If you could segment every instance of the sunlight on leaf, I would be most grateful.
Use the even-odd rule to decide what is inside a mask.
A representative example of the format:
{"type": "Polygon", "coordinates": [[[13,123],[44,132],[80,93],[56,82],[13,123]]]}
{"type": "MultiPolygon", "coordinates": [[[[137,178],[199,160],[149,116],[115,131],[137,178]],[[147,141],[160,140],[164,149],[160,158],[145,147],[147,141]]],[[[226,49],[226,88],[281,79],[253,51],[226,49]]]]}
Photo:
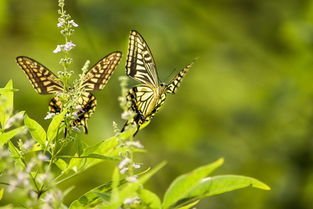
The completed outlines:
{"type": "Polygon", "coordinates": [[[185,198],[186,196],[194,186],[198,184],[200,180],[206,177],[212,172],[223,164],[224,160],[223,159],[219,159],[219,160],[204,166],[198,168],[189,173],[182,175],[175,179],[169,187],[165,194],[164,199],[163,206],[164,208],[168,208],[179,200],[185,198]]]}
{"type": "Polygon", "coordinates": [[[160,209],[161,207],[161,201],[159,197],[154,193],[150,191],[145,189],[141,189],[139,192],[139,195],[141,200],[144,204],[145,205],[149,206],[149,209],[160,209]]]}
{"type": "Polygon", "coordinates": [[[47,133],[47,137],[48,141],[52,141],[57,136],[59,128],[60,128],[60,125],[63,120],[65,115],[67,111],[65,110],[63,111],[59,114],[54,116],[48,128],[47,133]]]}
{"type": "MultiPolygon", "coordinates": [[[[92,203],[93,204],[96,203],[99,198],[99,194],[103,194],[103,195],[107,194],[107,200],[109,203],[112,186],[111,182],[108,183],[104,184],[97,187],[89,191],[76,200],[72,202],[69,208],[70,209],[75,209],[90,208],[92,203]]],[[[103,201],[103,198],[102,199],[103,201]]]]}
{"type": "Polygon", "coordinates": [[[68,165],[64,160],[59,158],[55,163],[56,166],[62,171],[67,170],[65,169],[69,166],[68,165]]]}
{"type": "Polygon", "coordinates": [[[11,79],[2,90],[0,93],[0,123],[3,129],[3,127],[5,127],[7,121],[11,116],[13,112],[13,83],[11,79]]]}
{"type": "Polygon", "coordinates": [[[3,146],[5,144],[11,139],[18,134],[24,131],[25,129],[25,128],[23,125],[22,127],[16,128],[7,132],[5,132],[1,134],[0,135],[0,146],[3,146]]]}
{"type": "Polygon", "coordinates": [[[34,120],[32,119],[27,115],[25,115],[24,122],[28,129],[29,129],[30,133],[32,136],[42,147],[43,148],[45,147],[46,137],[46,133],[44,129],[43,129],[41,125],[34,120]]]}
{"type": "Polygon", "coordinates": [[[4,190],[3,188],[0,188],[0,200],[3,198],[4,190]]]}
{"type": "Polygon", "coordinates": [[[236,175],[219,175],[221,176],[209,177],[207,178],[202,180],[197,186],[192,189],[188,195],[190,197],[205,197],[223,193],[251,186],[252,187],[264,190],[270,190],[270,187],[262,182],[254,178],[244,176],[236,175]]]}

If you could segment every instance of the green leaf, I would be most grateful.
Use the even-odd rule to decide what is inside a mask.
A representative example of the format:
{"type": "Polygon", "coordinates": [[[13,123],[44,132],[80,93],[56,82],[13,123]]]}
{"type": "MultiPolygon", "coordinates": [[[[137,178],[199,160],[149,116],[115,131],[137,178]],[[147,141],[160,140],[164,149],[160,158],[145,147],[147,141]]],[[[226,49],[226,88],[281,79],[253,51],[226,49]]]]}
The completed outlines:
{"type": "Polygon", "coordinates": [[[12,142],[9,141],[8,145],[8,149],[10,150],[12,156],[15,160],[15,165],[17,166],[21,166],[21,168],[24,168],[25,166],[22,160],[23,157],[20,152],[15,146],[12,142]]]}
{"type": "Polygon", "coordinates": [[[4,190],[3,188],[0,188],[0,200],[3,198],[4,190]]]}
{"type": "Polygon", "coordinates": [[[46,133],[45,131],[39,123],[32,119],[27,115],[26,115],[24,119],[24,123],[28,129],[29,129],[30,133],[35,140],[44,148],[46,143],[46,133]]]}
{"type": "Polygon", "coordinates": [[[70,170],[74,171],[75,173],[79,172],[82,167],[84,167],[85,163],[86,165],[86,160],[88,159],[84,158],[80,158],[76,156],[73,156],[75,157],[71,159],[68,165],[67,170],[67,171],[70,170]]]}
{"type": "Polygon", "coordinates": [[[0,123],[3,129],[3,127],[5,127],[7,121],[11,116],[13,112],[13,83],[11,79],[2,90],[0,96],[0,123]]]}
{"type": "Polygon", "coordinates": [[[195,200],[197,201],[191,201],[191,203],[188,203],[182,206],[176,207],[174,208],[177,209],[188,209],[195,208],[193,207],[199,203],[199,200],[195,200]]]}
{"type": "Polygon", "coordinates": [[[270,190],[270,187],[264,183],[254,178],[244,176],[236,175],[219,175],[221,176],[210,177],[203,179],[197,186],[192,189],[188,195],[190,197],[198,197],[200,198],[219,194],[251,186],[252,187],[264,190],[270,190]]]}
{"type": "Polygon", "coordinates": [[[219,159],[219,160],[204,166],[198,168],[189,173],[180,176],[175,179],[169,187],[166,192],[164,198],[163,204],[163,208],[170,208],[170,206],[174,204],[178,201],[184,198],[186,198],[186,195],[190,192],[193,187],[199,183],[199,181],[207,176],[216,169],[222,165],[224,161],[223,159],[219,159]]]}
{"type": "Polygon", "coordinates": [[[47,133],[47,138],[49,142],[55,139],[56,135],[57,136],[60,125],[63,120],[65,115],[67,111],[65,110],[63,111],[59,114],[54,116],[48,128],[47,133]]]}
{"type": "MultiPolygon", "coordinates": [[[[108,194],[107,199],[109,203],[110,197],[110,192],[112,188],[112,182],[110,182],[105,184],[104,184],[93,189],[89,191],[76,200],[72,202],[69,208],[70,209],[78,209],[91,208],[91,205],[96,205],[96,204],[98,201],[100,194],[104,195],[105,194],[107,193],[108,194]]],[[[104,199],[103,195],[102,197],[102,199],[104,199]]]]}
{"type": "Polygon", "coordinates": [[[25,130],[25,128],[23,125],[22,127],[16,128],[7,132],[1,133],[0,136],[0,146],[3,146],[5,144],[11,139],[18,134],[25,130]]]}
{"type": "Polygon", "coordinates": [[[8,143],[9,147],[8,147],[10,151],[13,158],[20,158],[21,156],[20,152],[19,151],[12,142],[10,142],[8,143]]]}
{"type": "Polygon", "coordinates": [[[146,206],[150,209],[161,209],[161,202],[159,197],[154,193],[150,191],[145,189],[141,189],[139,192],[139,195],[141,200],[145,206],[146,206]]]}
{"type": "Polygon", "coordinates": [[[14,207],[11,205],[4,205],[6,206],[1,206],[0,209],[22,209],[22,207],[14,207]]]}
{"type": "Polygon", "coordinates": [[[61,171],[65,171],[67,169],[68,165],[64,160],[59,158],[55,163],[55,164],[61,171]]]}
{"type": "Polygon", "coordinates": [[[124,200],[129,197],[136,194],[137,191],[142,188],[142,185],[147,181],[156,173],[163,167],[165,166],[166,162],[162,162],[152,169],[140,177],[137,182],[129,183],[128,183],[121,189],[120,190],[119,194],[119,198],[118,202],[116,202],[113,204],[120,206],[121,206],[124,200]]]}
{"type": "Polygon", "coordinates": [[[118,208],[118,206],[122,204],[123,200],[136,191],[141,188],[143,183],[145,182],[150,178],[159,170],[166,164],[163,162],[145,174],[139,179],[138,183],[129,183],[125,180],[120,180],[119,171],[116,169],[113,175],[113,181],[102,185],[89,191],[83,195],[78,199],[72,202],[69,209],[77,209],[90,208],[106,201],[111,204],[107,207],[100,207],[103,208],[118,208]],[[117,185],[120,189],[123,185],[123,188],[118,191],[117,185]],[[113,194],[114,197],[112,197],[112,192],[113,194]],[[112,189],[115,191],[113,193],[112,189]]]}

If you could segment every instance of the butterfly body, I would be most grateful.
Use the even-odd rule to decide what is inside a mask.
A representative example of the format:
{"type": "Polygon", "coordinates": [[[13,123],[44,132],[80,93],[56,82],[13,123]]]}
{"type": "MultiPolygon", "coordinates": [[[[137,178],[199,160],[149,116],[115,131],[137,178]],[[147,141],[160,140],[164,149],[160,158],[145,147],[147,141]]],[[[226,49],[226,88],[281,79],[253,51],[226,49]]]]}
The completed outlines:
{"type": "Polygon", "coordinates": [[[190,68],[191,64],[187,66],[176,75],[168,84],[160,83],[157,72],[156,67],[151,51],[142,36],[138,32],[133,30],[130,35],[129,40],[129,44],[127,60],[126,67],[126,74],[130,77],[139,82],[140,84],[130,89],[127,96],[127,100],[131,103],[130,109],[136,114],[132,121],[127,121],[122,130],[123,131],[128,124],[133,123],[137,124],[137,133],[139,129],[142,124],[151,120],[156,113],[160,108],[164,102],[168,93],[175,94],[177,89],[179,86],[181,81],[190,68]]]}
{"type": "Polygon", "coordinates": [[[121,52],[113,52],[100,60],[88,71],[83,75],[81,84],[78,87],[65,89],[64,85],[56,75],[43,65],[31,58],[24,56],[17,57],[17,63],[25,73],[37,93],[42,94],[56,94],[56,96],[51,99],[49,103],[49,112],[57,114],[61,112],[64,108],[69,109],[73,116],[71,127],[83,127],[86,134],[88,132],[87,121],[94,112],[97,104],[95,96],[91,92],[91,91],[103,89],[117,66],[121,58],[121,52]]]}

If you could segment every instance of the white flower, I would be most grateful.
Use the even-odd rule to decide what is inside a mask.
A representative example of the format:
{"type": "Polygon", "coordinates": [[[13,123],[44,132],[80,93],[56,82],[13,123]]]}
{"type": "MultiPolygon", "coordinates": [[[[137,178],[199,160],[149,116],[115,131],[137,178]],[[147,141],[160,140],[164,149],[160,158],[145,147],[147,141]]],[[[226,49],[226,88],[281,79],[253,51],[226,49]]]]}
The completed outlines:
{"type": "Polygon", "coordinates": [[[59,28],[63,26],[64,24],[64,22],[60,22],[58,23],[57,24],[58,29],[59,28]]]}
{"type": "Polygon", "coordinates": [[[70,41],[68,42],[64,45],[63,44],[63,48],[65,51],[69,51],[76,46],[73,42],[70,41]]]}
{"type": "Polygon", "coordinates": [[[58,53],[62,51],[63,45],[57,45],[56,49],[52,51],[54,52],[52,53],[58,53]]]}
{"type": "Polygon", "coordinates": [[[136,174],[135,176],[132,176],[126,177],[126,180],[131,183],[134,183],[138,181],[136,174]]]}
{"type": "Polygon", "coordinates": [[[55,115],[55,113],[48,112],[44,119],[47,120],[53,118],[55,115]]]}
{"type": "Polygon", "coordinates": [[[126,157],[127,158],[125,158],[120,162],[118,166],[120,170],[121,169],[123,168],[131,162],[131,159],[126,157]]]}
{"type": "Polygon", "coordinates": [[[140,202],[140,198],[138,197],[133,197],[131,198],[126,198],[123,203],[126,205],[135,204],[139,204],[140,202]]]}
{"type": "Polygon", "coordinates": [[[132,111],[125,111],[121,114],[121,118],[125,120],[130,120],[128,119],[134,118],[132,117],[136,114],[132,111]]]}
{"type": "Polygon", "coordinates": [[[34,143],[32,140],[27,140],[23,143],[22,148],[22,149],[26,151],[31,149],[34,143]]]}
{"type": "Polygon", "coordinates": [[[39,153],[38,156],[38,160],[43,161],[48,161],[49,159],[47,156],[41,153],[39,153]]]}
{"type": "Polygon", "coordinates": [[[33,157],[28,164],[27,162],[26,170],[24,170],[28,173],[30,173],[33,168],[34,168],[36,164],[36,161],[33,157]]]}
{"type": "Polygon", "coordinates": [[[62,18],[59,18],[59,22],[57,23],[57,27],[60,28],[64,26],[65,22],[66,21],[62,18]]]}
{"type": "Polygon", "coordinates": [[[24,112],[20,112],[18,113],[13,116],[14,117],[9,118],[5,125],[4,129],[7,129],[11,127],[15,122],[17,122],[21,121],[24,117],[24,112]]]}
{"type": "Polygon", "coordinates": [[[3,158],[9,157],[10,155],[10,154],[9,150],[5,149],[1,149],[0,152],[0,159],[3,158]]]}
{"type": "Polygon", "coordinates": [[[126,144],[127,146],[141,149],[145,147],[138,141],[127,141],[126,144]]]}
{"type": "Polygon", "coordinates": [[[24,185],[25,186],[29,185],[29,181],[28,176],[26,173],[20,172],[17,174],[17,181],[20,182],[18,183],[24,185]]]}
{"type": "Polygon", "coordinates": [[[71,20],[67,23],[71,24],[73,27],[78,27],[79,25],[78,24],[73,21],[75,20],[71,20]]]}
{"type": "Polygon", "coordinates": [[[15,180],[11,180],[9,183],[8,189],[7,189],[9,193],[13,192],[15,190],[18,185],[18,181],[14,179],[15,180]]]}
{"type": "Polygon", "coordinates": [[[123,174],[124,174],[129,170],[127,169],[129,168],[125,167],[121,169],[120,168],[120,173],[123,174]]]}
{"type": "Polygon", "coordinates": [[[139,164],[134,163],[133,166],[136,170],[137,169],[141,168],[141,165],[139,164]]]}

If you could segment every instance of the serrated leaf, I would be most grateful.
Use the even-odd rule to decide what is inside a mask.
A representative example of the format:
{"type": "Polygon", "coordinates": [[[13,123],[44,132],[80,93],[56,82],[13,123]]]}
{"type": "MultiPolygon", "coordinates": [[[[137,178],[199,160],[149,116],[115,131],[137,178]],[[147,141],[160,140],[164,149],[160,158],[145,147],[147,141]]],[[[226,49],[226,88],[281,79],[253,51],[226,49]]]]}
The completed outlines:
{"type": "Polygon", "coordinates": [[[48,128],[47,133],[47,138],[49,142],[53,140],[54,140],[58,133],[60,126],[60,125],[62,122],[67,111],[65,110],[63,111],[59,114],[54,116],[48,128]]]}
{"type": "Polygon", "coordinates": [[[188,195],[190,197],[200,197],[198,198],[205,197],[215,195],[231,191],[247,187],[252,187],[264,190],[270,190],[270,187],[264,183],[254,178],[245,176],[235,175],[219,175],[221,176],[209,177],[204,179],[196,186],[192,189],[188,195]]]}
{"type": "Polygon", "coordinates": [[[13,83],[11,79],[2,90],[1,92],[0,99],[0,123],[2,128],[5,127],[7,121],[11,116],[13,112],[13,83]]]}
{"type": "Polygon", "coordinates": [[[180,176],[175,179],[169,187],[166,192],[164,198],[163,204],[163,208],[170,208],[170,206],[175,204],[178,201],[182,199],[186,198],[186,196],[191,190],[194,186],[198,184],[200,180],[206,177],[212,172],[223,164],[224,160],[223,159],[219,159],[219,160],[204,166],[198,168],[189,173],[180,176]]]}
{"type": "Polygon", "coordinates": [[[7,143],[8,143],[8,141],[18,134],[25,130],[25,128],[23,125],[22,127],[16,128],[7,132],[1,133],[0,136],[0,146],[2,146],[7,143]]]}
{"type": "Polygon", "coordinates": [[[46,143],[46,133],[42,126],[39,123],[32,119],[27,115],[25,115],[24,122],[24,123],[28,129],[29,129],[30,133],[35,140],[44,148],[46,143]]]}

